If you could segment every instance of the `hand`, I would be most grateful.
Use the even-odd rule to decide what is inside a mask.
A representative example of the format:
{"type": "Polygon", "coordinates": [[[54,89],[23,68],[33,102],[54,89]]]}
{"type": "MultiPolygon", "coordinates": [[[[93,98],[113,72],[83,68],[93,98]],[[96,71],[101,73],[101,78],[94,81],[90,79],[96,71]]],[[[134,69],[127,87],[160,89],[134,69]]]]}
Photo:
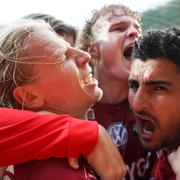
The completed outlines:
{"type": "Polygon", "coordinates": [[[74,169],[78,169],[79,168],[78,159],[74,158],[68,158],[68,162],[70,166],[74,169]]]}
{"type": "Polygon", "coordinates": [[[168,155],[168,160],[173,170],[176,175],[176,179],[180,179],[180,147],[175,151],[174,151],[168,155]]]}
{"type": "Polygon", "coordinates": [[[119,152],[114,143],[106,131],[103,127],[99,125],[99,129],[98,140],[96,145],[91,153],[86,157],[89,164],[93,167],[96,172],[100,177],[103,180],[120,180],[124,177],[126,172],[124,163],[119,152]]]}
{"type": "Polygon", "coordinates": [[[0,180],[3,179],[5,169],[7,168],[5,167],[0,167],[0,180]]]}

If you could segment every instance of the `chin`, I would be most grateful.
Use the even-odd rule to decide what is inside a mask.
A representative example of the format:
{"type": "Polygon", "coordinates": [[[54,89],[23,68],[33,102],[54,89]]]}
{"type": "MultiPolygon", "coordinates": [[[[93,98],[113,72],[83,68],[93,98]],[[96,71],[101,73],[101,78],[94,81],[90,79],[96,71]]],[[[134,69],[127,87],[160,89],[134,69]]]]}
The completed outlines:
{"type": "Polygon", "coordinates": [[[96,102],[99,102],[101,99],[103,95],[103,91],[100,89],[99,88],[97,94],[96,98],[96,102]]]}
{"type": "Polygon", "coordinates": [[[93,96],[91,100],[92,100],[93,104],[94,104],[100,101],[102,97],[102,95],[96,95],[98,96],[93,96]]]}
{"type": "Polygon", "coordinates": [[[101,100],[101,99],[103,95],[103,91],[99,88],[97,89],[95,90],[97,91],[95,91],[91,94],[88,95],[91,97],[92,101],[95,101],[92,103],[95,103],[101,100]]]}
{"type": "Polygon", "coordinates": [[[98,94],[97,101],[99,102],[101,99],[103,95],[103,91],[100,89],[98,94]]]}
{"type": "Polygon", "coordinates": [[[148,151],[155,151],[161,149],[161,146],[156,144],[150,143],[152,142],[147,142],[141,139],[140,140],[142,145],[144,149],[146,149],[148,151]]]}

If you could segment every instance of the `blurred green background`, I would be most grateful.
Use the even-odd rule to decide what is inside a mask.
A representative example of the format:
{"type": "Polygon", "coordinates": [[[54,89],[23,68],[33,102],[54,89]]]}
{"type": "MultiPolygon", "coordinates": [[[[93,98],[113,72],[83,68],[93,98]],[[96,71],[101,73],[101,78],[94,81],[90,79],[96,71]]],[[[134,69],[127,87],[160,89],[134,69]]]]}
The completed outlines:
{"type": "Polygon", "coordinates": [[[179,27],[180,29],[180,0],[172,0],[164,5],[156,7],[155,9],[151,9],[146,11],[141,14],[143,14],[143,18],[142,22],[143,32],[147,31],[148,30],[156,28],[161,29],[168,27],[173,27],[171,26],[179,27]]]}

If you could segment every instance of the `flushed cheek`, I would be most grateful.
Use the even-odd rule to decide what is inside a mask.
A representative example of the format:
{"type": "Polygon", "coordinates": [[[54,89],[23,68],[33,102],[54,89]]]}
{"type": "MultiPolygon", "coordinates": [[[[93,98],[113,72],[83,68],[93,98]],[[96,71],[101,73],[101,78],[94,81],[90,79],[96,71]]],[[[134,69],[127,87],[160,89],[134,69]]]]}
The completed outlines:
{"type": "Polygon", "coordinates": [[[130,73],[131,63],[130,61],[126,61],[126,65],[127,63],[126,68],[128,69],[128,73],[129,71],[130,73]]]}
{"type": "Polygon", "coordinates": [[[133,106],[131,105],[133,105],[134,97],[133,92],[132,94],[131,90],[129,90],[128,97],[129,102],[131,110],[132,108],[133,110],[133,106]]]}
{"type": "Polygon", "coordinates": [[[161,119],[161,121],[159,117],[157,124],[156,122],[157,125],[153,134],[154,140],[155,141],[161,142],[164,138],[169,136],[170,135],[169,133],[169,129],[170,127],[167,122],[166,119],[161,119]]]}

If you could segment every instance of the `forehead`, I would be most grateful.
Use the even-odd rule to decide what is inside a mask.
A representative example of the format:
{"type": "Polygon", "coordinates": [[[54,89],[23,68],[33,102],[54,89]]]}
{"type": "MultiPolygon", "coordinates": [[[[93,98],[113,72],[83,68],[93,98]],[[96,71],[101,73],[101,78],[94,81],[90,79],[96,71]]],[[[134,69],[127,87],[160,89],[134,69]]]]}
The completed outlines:
{"type": "Polygon", "coordinates": [[[28,40],[27,45],[33,50],[29,52],[33,53],[35,55],[39,55],[48,56],[53,54],[54,55],[61,53],[59,54],[61,54],[66,52],[69,46],[69,44],[62,38],[57,35],[52,31],[46,28],[43,29],[34,31],[33,33],[28,40]]]}
{"type": "Polygon", "coordinates": [[[135,79],[141,82],[146,82],[152,80],[156,80],[158,79],[165,80],[167,79],[172,80],[176,78],[180,79],[180,74],[176,67],[173,63],[168,60],[164,59],[158,59],[154,60],[152,59],[145,62],[137,59],[132,62],[129,78],[130,79],[135,79]]]}
{"type": "Polygon", "coordinates": [[[105,17],[110,21],[112,21],[114,19],[119,19],[117,18],[121,19],[119,18],[124,19],[125,16],[126,18],[129,17],[133,19],[134,19],[136,18],[132,16],[127,14],[126,12],[119,8],[117,8],[113,10],[108,12],[109,13],[106,13],[105,17]]]}
{"type": "Polygon", "coordinates": [[[75,41],[74,43],[75,40],[74,37],[71,33],[68,33],[64,31],[56,31],[56,32],[59,36],[64,37],[62,38],[72,46],[74,46],[75,41]]]}
{"type": "Polygon", "coordinates": [[[128,15],[124,10],[120,8],[117,8],[112,10],[108,12],[107,12],[99,18],[97,22],[99,24],[104,22],[102,21],[105,21],[109,23],[114,23],[123,21],[127,21],[128,23],[128,21],[133,22],[137,24],[139,24],[139,23],[136,18],[131,15],[128,15]]]}

